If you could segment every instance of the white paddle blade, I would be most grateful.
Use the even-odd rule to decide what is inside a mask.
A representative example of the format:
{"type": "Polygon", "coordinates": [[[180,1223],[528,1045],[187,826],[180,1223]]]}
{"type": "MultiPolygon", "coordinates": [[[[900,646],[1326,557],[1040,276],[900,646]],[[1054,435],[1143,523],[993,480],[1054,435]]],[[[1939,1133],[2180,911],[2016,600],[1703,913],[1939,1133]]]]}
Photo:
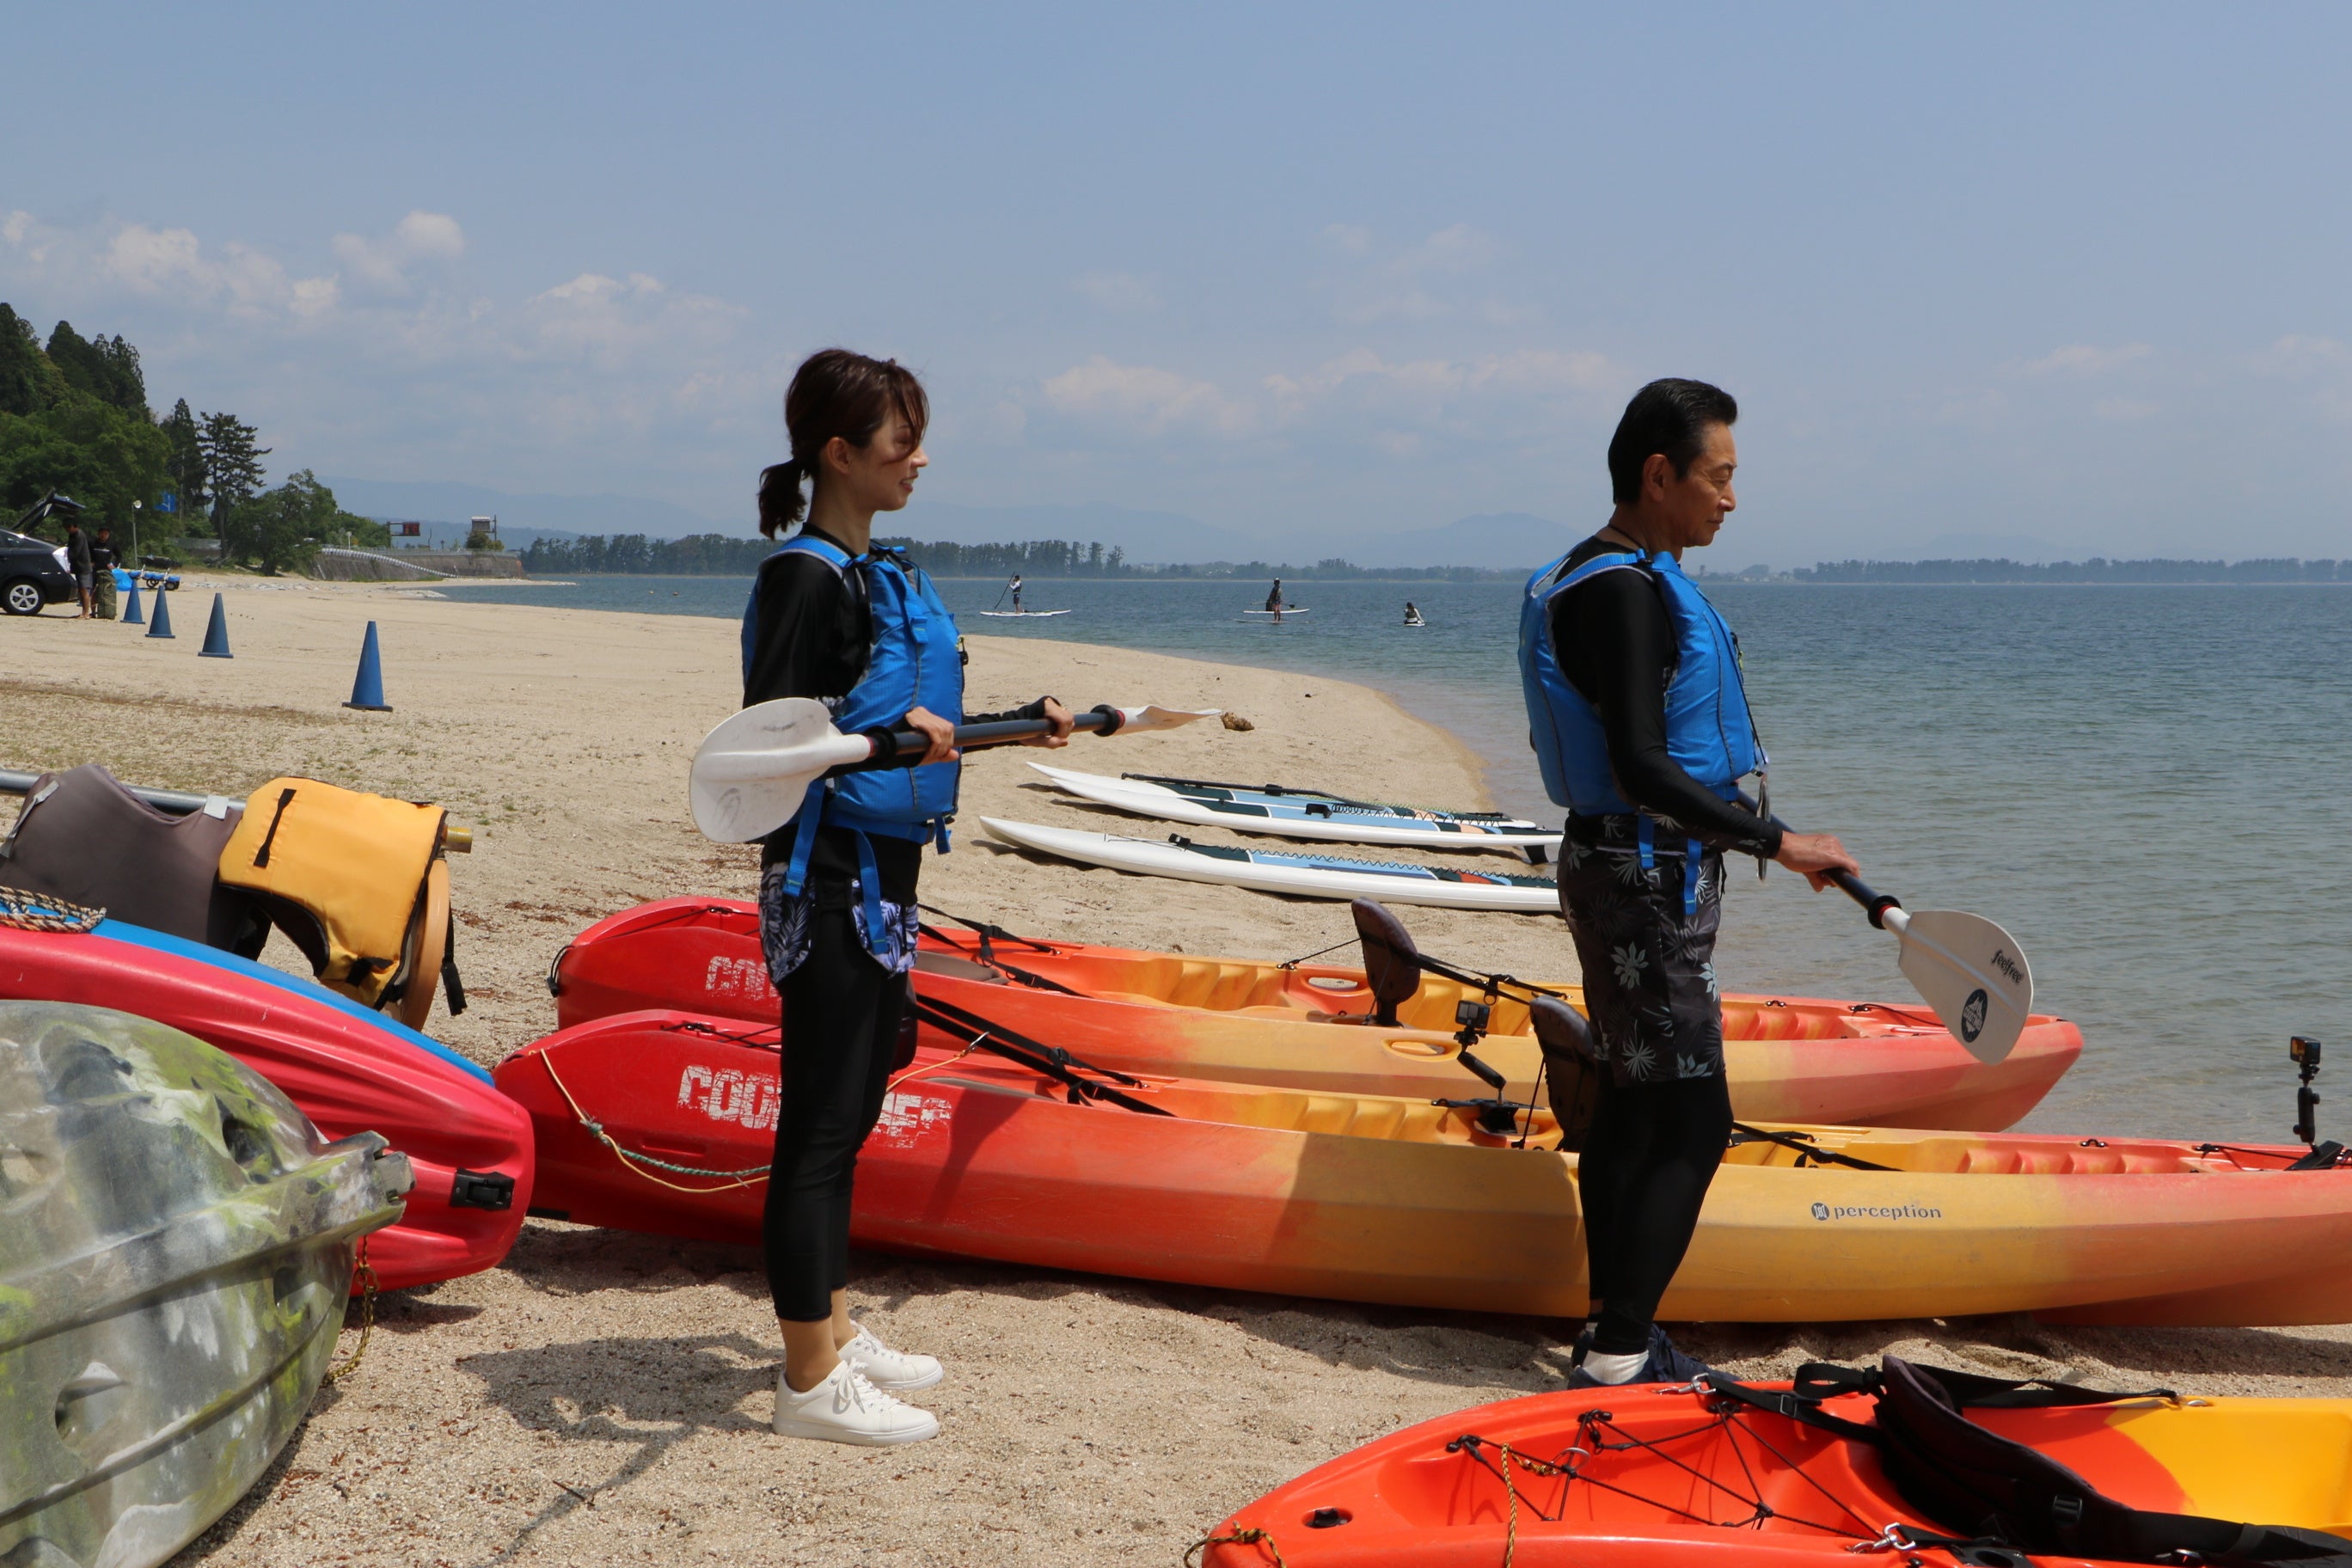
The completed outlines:
{"type": "Polygon", "coordinates": [[[690,776],[690,802],[697,827],[714,842],[737,843],[762,838],[795,816],[811,784],[831,768],[868,759],[872,745],[864,736],[845,736],[835,730],[824,703],[812,699],[789,697],[741,710],[712,730],[698,748],[690,776]]]}
{"type": "Polygon", "coordinates": [[[1223,710],[1187,710],[1164,708],[1154,704],[1140,707],[1119,708],[1123,721],[1118,734],[1173,729],[1202,719],[1221,717],[1223,710]]]}
{"type": "Polygon", "coordinates": [[[1885,925],[1896,932],[1901,943],[1899,967],[1960,1043],[1978,1059],[1988,1064],[2001,1062],[2015,1045],[2031,1014],[2033,990],[2030,969],[2021,948],[2001,927],[1978,915],[1947,910],[1921,910],[1898,920],[1906,911],[1888,910],[1885,925]]]}

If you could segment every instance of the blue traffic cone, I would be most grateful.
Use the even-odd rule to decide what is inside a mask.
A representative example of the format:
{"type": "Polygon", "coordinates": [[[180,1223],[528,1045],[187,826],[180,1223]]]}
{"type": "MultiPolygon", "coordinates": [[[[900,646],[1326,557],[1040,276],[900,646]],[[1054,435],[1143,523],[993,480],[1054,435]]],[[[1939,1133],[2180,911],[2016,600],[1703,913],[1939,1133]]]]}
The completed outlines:
{"type": "Polygon", "coordinates": [[[121,618],[122,624],[136,626],[145,624],[140,595],[140,578],[135,573],[130,575],[126,611],[121,618]]]}
{"type": "Polygon", "coordinates": [[[229,646],[223,595],[216,592],[204,646],[199,657],[228,658],[233,657],[229,646]]]}
{"type": "Polygon", "coordinates": [[[371,711],[391,711],[391,707],[384,700],[377,625],[372,620],[368,623],[352,699],[344,707],[371,711]]]}
{"type": "Polygon", "coordinates": [[[160,587],[154,595],[154,610],[147,635],[151,638],[173,638],[174,635],[171,628],[167,595],[160,587]]]}

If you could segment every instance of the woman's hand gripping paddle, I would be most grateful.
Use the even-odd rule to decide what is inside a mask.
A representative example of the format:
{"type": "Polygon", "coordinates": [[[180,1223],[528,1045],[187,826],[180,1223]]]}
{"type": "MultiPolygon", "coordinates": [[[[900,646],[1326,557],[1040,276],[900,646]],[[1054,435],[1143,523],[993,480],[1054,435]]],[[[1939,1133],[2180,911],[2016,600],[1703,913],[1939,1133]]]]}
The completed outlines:
{"type": "MultiPolygon", "coordinates": [[[[835,728],[823,701],[790,697],[745,708],[711,730],[697,752],[690,777],[690,800],[696,825],[709,838],[727,844],[759,840],[796,815],[811,784],[827,774],[916,765],[928,752],[928,739],[913,731],[897,731],[883,742],[879,731],[845,734],[835,728]]],[[[1222,710],[1181,710],[1152,706],[1122,708],[1102,705],[1076,717],[1072,728],[1106,734],[1172,729],[1222,710]]],[[[1053,726],[1045,720],[1013,720],[958,726],[953,734],[960,749],[1013,742],[1048,733],[1053,726]]]]}
{"type": "Polygon", "coordinates": [[[2033,993],[2030,966],[2018,945],[2001,927],[1978,915],[1947,910],[1906,911],[1892,896],[1879,894],[1849,872],[1831,871],[1826,876],[1868,912],[1872,924],[1895,934],[1900,943],[1899,968],[1949,1030],[1976,1058],[1990,1065],[2002,1060],[2014,1046],[2031,1013],[2033,993]]]}

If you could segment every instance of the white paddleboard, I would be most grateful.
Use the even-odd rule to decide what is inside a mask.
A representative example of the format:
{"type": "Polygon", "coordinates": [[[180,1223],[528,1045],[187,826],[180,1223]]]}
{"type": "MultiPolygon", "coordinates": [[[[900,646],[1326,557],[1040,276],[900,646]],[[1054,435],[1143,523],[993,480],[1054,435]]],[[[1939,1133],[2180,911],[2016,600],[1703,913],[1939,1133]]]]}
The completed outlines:
{"type": "Polygon", "coordinates": [[[977,612],[980,616],[989,618],[1048,618],[1071,613],[1068,608],[1045,611],[1019,611],[1015,612],[999,611],[977,612]]]}
{"type": "Polygon", "coordinates": [[[1310,612],[1306,607],[1286,607],[1280,611],[1275,611],[1261,609],[1250,609],[1243,612],[1244,616],[1256,616],[1280,618],[1294,616],[1301,616],[1310,612]]]}
{"type": "Polygon", "coordinates": [[[982,817],[981,826],[992,837],[1024,849],[1132,873],[1242,887],[1270,893],[1334,900],[1372,898],[1386,902],[1501,912],[1559,913],[1557,889],[1550,879],[1329,857],[1140,839],[982,817]]]}
{"type": "Polygon", "coordinates": [[[1428,848],[1450,852],[1519,852],[1528,847],[1555,849],[1563,836],[1528,824],[1504,824],[1388,815],[1318,802],[1297,804],[1219,800],[1139,780],[1113,778],[1031,763],[1032,766],[1066,792],[1140,816],[1192,825],[1225,826],[1236,831],[1311,840],[1428,848]]]}

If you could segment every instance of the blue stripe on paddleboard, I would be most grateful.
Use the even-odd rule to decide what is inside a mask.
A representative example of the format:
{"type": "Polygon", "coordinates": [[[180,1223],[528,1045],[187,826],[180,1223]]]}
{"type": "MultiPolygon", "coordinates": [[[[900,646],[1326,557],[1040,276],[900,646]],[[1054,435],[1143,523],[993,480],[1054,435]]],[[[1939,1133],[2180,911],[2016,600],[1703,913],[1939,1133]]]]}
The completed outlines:
{"type": "Polygon", "coordinates": [[[149,929],[110,919],[101,921],[94,933],[116,941],[207,964],[348,1015],[456,1066],[486,1083],[495,1082],[489,1071],[447,1047],[407,1026],[389,1016],[365,1007],[320,984],[245,959],[239,955],[149,929]]]}
{"type": "Polygon", "coordinates": [[[1462,871],[1408,864],[1252,850],[1244,852],[1255,864],[1355,874],[1373,874],[1475,886],[1550,888],[1557,884],[1542,879],[1462,871]]]}

